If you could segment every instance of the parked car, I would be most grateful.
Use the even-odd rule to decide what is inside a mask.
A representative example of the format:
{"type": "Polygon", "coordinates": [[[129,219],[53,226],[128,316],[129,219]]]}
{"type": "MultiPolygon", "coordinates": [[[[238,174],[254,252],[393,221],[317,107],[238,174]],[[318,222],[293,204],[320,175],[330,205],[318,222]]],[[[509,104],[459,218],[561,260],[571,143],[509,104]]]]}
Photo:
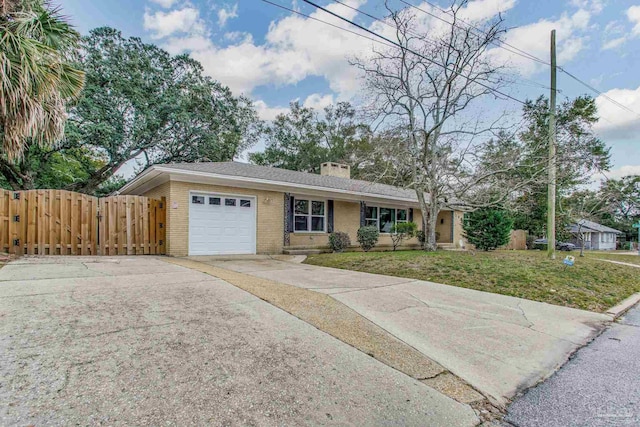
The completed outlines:
{"type": "MultiPolygon", "coordinates": [[[[576,249],[576,245],[572,243],[559,241],[556,241],[556,249],[562,251],[572,251],[576,249]]],[[[548,243],[547,239],[541,238],[543,239],[538,239],[534,240],[533,244],[533,248],[540,248],[543,246],[547,245],[548,243]]]]}

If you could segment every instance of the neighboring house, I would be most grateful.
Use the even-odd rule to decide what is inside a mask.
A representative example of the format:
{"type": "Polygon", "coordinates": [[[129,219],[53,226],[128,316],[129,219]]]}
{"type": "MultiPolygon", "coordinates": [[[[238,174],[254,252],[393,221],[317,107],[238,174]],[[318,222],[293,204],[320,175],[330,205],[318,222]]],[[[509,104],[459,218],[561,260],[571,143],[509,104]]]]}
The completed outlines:
{"type": "MultiPolygon", "coordinates": [[[[379,247],[391,247],[390,226],[397,222],[411,221],[421,224],[421,214],[415,192],[387,185],[350,179],[350,166],[333,163],[322,164],[320,175],[234,162],[214,163],[183,163],[152,166],[122,188],[120,194],[143,195],[156,198],[165,197],[167,204],[166,235],[167,254],[174,256],[226,254],[263,254],[294,253],[299,250],[328,248],[328,234],[334,230],[349,233],[353,245],[357,245],[356,232],[363,225],[376,225],[381,231],[379,247]]],[[[440,244],[454,247],[462,238],[462,212],[442,211],[436,221],[440,244]]],[[[407,242],[408,247],[419,247],[415,238],[407,242]]]]}
{"type": "Polygon", "coordinates": [[[623,233],[621,231],[587,220],[582,220],[577,223],[569,225],[569,230],[574,236],[571,242],[580,247],[584,240],[584,249],[601,250],[615,250],[616,248],[617,236],[623,233]],[[583,235],[582,242],[579,237],[579,233],[583,235]]]}

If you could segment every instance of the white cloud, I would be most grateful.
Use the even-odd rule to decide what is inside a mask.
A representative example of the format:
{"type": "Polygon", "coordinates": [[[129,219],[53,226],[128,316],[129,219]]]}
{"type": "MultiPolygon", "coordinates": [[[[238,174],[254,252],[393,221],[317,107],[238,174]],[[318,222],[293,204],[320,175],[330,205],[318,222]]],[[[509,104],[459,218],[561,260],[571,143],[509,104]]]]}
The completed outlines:
{"type": "MultiPolygon", "coordinates": [[[[509,10],[515,6],[517,0],[478,0],[467,3],[469,4],[461,11],[460,18],[469,21],[482,21],[494,17],[499,13],[503,13],[509,10]]],[[[423,9],[430,8],[429,4],[425,3],[419,8],[423,9]]]]}
{"type": "Polygon", "coordinates": [[[640,36],[640,6],[636,5],[637,6],[631,6],[627,11],[627,18],[634,26],[631,33],[635,36],[640,36]]]}
{"type": "Polygon", "coordinates": [[[151,2],[155,3],[165,8],[170,8],[178,0],[151,0],[151,2]]]}
{"type": "Polygon", "coordinates": [[[145,11],[143,25],[144,29],[153,32],[152,37],[158,39],[167,37],[177,33],[184,33],[191,34],[204,33],[205,28],[203,20],[200,18],[198,9],[189,6],[184,8],[167,12],[159,11],[152,13],[148,10],[145,11]]]}
{"type": "MultiPolygon", "coordinates": [[[[230,87],[234,92],[249,94],[256,87],[267,84],[281,86],[298,83],[309,76],[322,76],[326,78],[332,90],[346,95],[356,93],[359,86],[357,79],[359,72],[348,64],[347,57],[369,49],[371,42],[354,35],[302,17],[289,15],[279,20],[271,22],[263,44],[257,44],[250,35],[242,33],[228,33],[224,40],[232,43],[226,46],[220,46],[205,38],[192,35],[170,38],[163,46],[173,53],[188,51],[196,59],[202,63],[207,73],[230,87]]],[[[349,18],[353,18],[356,12],[337,4],[331,4],[329,8],[349,18]]],[[[357,7],[363,4],[365,0],[348,0],[352,6],[357,7]]],[[[313,14],[324,20],[330,21],[326,14],[320,12],[313,14]]],[[[334,19],[336,25],[348,26],[334,19]]]]}
{"type": "MultiPolygon", "coordinates": [[[[295,84],[310,76],[324,77],[338,100],[351,99],[357,95],[361,86],[360,71],[348,63],[347,58],[358,56],[371,51],[372,41],[297,15],[289,15],[271,22],[263,43],[256,43],[251,36],[244,33],[226,33],[223,37],[224,45],[205,38],[206,28],[198,29],[199,17],[192,14],[180,24],[160,25],[155,23],[173,12],[158,16],[152,24],[151,16],[147,19],[148,23],[144,28],[156,30],[156,36],[168,35],[163,46],[172,53],[187,52],[201,63],[208,74],[226,84],[236,93],[250,94],[254,88],[268,84],[276,87],[295,84]],[[190,24],[198,30],[188,29],[190,24]]],[[[469,3],[460,13],[465,20],[486,20],[514,7],[516,0],[476,0],[469,3]]],[[[416,11],[417,22],[423,30],[427,30],[432,34],[446,30],[447,24],[416,11]]],[[[315,11],[311,16],[352,31],[353,27],[320,11],[315,11]]],[[[337,3],[330,3],[327,8],[349,19],[356,18],[357,12],[337,3]]],[[[392,30],[380,23],[373,23],[371,28],[385,34],[392,30]]],[[[344,0],[351,7],[361,7],[368,0],[344,0]]],[[[225,21],[238,11],[233,7],[217,14],[223,13],[225,21]]],[[[418,7],[431,10],[441,16],[442,12],[432,9],[429,4],[423,3],[418,7]]],[[[582,48],[574,43],[567,43],[565,50],[582,48]]],[[[572,22],[578,21],[581,16],[577,13],[572,22]]]]}
{"type": "MultiPolygon", "coordinates": [[[[595,129],[602,138],[618,140],[625,140],[638,139],[640,132],[640,117],[632,112],[626,110],[618,106],[606,99],[601,95],[596,98],[596,103],[601,120],[596,124],[595,129]]],[[[640,86],[635,89],[612,89],[603,94],[634,111],[640,112],[640,86]]]]}
{"type": "Polygon", "coordinates": [[[218,16],[218,25],[220,28],[224,27],[229,19],[238,17],[237,9],[239,8],[237,3],[229,9],[223,7],[219,9],[217,14],[218,16]]]}
{"type": "Polygon", "coordinates": [[[640,165],[625,165],[618,168],[613,169],[606,173],[606,177],[610,179],[619,179],[626,176],[633,175],[640,175],[640,165]]]}
{"type": "Polygon", "coordinates": [[[603,0],[572,0],[571,5],[577,8],[591,11],[592,13],[596,14],[600,13],[604,9],[604,5],[605,1],[603,0]]]}
{"type": "Polygon", "coordinates": [[[290,111],[289,107],[270,107],[262,100],[258,100],[253,102],[253,104],[259,116],[262,120],[271,121],[275,119],[277,115],[281,114],[285,114],[290,111]]]}
{"type": "Polygon", "coordinates": [[[603,50],[615,49],[615,48],[619,47],[625,43],[627,39],[625,36],[615,38],[608,41],[603,44],[602,49],[603,50]]]}
{"type": "Polygon", "coordinates": [[[207,49],[212,46],[211,40],[207,37],[202,35],[192,35],[184,37],[174,37],[167,39],[161,46],[171,54],[174,55],[180,54],[185,52],[196,51],[207,49]]]}
{"type": "MultiPolygon", "coordinates": [[[[584,47],[586,38],[585,30],[588,29],[591,17],[591,12],[581,9],[572,14],[564,14],[557,20],[542,19],[537,22],[510,30],[506,35],[505,41],[537,57],[546,61],[549,55],[549,47],[551,30],[556,29],[557,51],[558,60],[559,64],[565,64],[575,58],[584,47]]],[[[529,76],[546,69],[543,64],[535,62],[530,59],[514,54],[504,49],[494,48],[489,53],[498,64],[505,64],[515,69],[525,76],[529,76]]]]}
{"type": "Polygon", "coordinates": [[[322,95],[318,93],[315,93],[308,96],[303,103],[303,107],[312,108],[320,113],[326,107],[330,105],[334,104],[334,96],[331,94],[322,95]]]}

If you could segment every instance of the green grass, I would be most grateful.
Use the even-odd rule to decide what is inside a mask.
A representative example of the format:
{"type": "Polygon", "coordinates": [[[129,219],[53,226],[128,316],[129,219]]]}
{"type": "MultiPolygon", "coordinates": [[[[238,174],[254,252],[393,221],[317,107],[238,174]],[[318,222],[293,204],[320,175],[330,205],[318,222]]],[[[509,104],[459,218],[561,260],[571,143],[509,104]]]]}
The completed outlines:
{"type": "Polygon", "coordinates": [[[598,260],[590,256],[580,258],[577,251],[571,254],[576,257],[575,267],[565,267],[562,261],[567,253],[559,253],[557,260],[549,260],[542,251],[500,251],[471,253],[450,251],[425,252],[419,251],[400,251],[396,252],[360,252],[313,255],[307,258],[306,263],[315,265],[425,280],[451,285],[524,298],[559,305],[599,312],[604,311],[636,292],[640,292],[640,271],[633,267],[613,264],[598,260]]]}

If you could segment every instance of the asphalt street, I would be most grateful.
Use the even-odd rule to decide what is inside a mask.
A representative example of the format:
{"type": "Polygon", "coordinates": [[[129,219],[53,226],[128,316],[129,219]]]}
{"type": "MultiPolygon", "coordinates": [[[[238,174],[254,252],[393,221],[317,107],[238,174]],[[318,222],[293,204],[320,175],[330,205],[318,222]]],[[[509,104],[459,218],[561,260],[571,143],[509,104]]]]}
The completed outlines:
{"type": "Polygon", "coordinates": [[[551,427],[556,426],[640,426],[640,314],[640,307],[636,306],[589,345],[579,350],[569,362],[550,379],[529,391],[509,407],[506,421],[518,427],[539,426],[551,427]]]}

